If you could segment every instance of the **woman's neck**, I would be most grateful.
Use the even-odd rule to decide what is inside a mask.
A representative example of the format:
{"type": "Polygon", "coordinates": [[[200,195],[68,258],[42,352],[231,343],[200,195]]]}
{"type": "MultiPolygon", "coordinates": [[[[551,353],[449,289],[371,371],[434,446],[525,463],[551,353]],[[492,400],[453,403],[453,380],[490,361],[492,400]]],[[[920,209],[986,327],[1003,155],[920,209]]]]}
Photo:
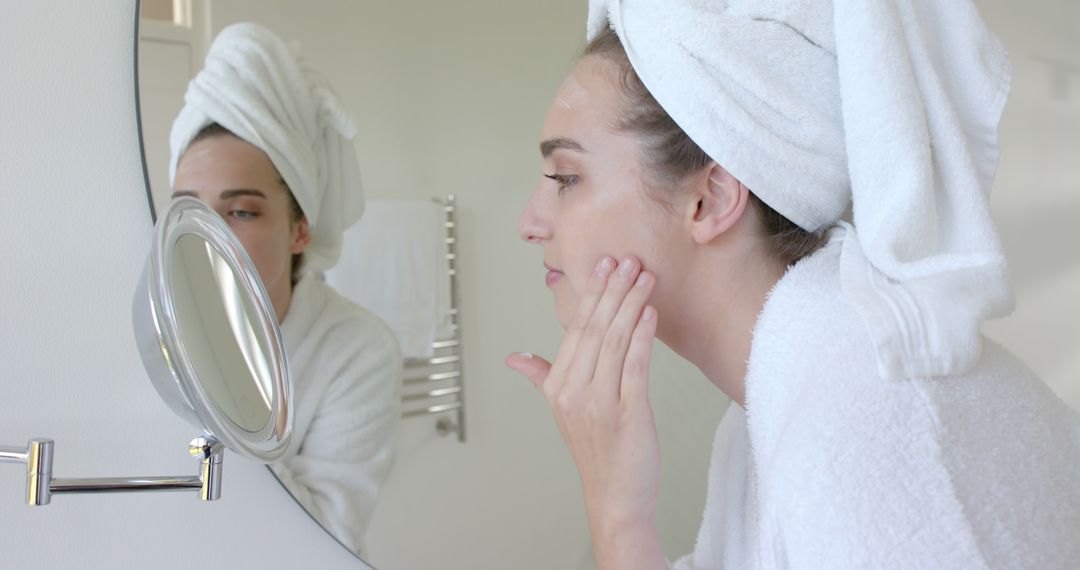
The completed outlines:
{"type": "Polygon", "coordinates": [[[283,323],[290,305],[294,287],[290,281],[285,283],[284,285],[268,292],[273,309],[279,325],[283,323]]]}
{"type": "Polygon", "coordinates": [[[719,263],[695,263],[695,267],[700,268],[696,275],[688,275],[675,301],[660,314],[661,339],[676,352],[697,366],[707,378],[735,402],[745,408],[745,380],[753,339],[753,331],[770,292],[787,269],[781,266],[756,262],[734,263],[729,259],[719,263]]]}

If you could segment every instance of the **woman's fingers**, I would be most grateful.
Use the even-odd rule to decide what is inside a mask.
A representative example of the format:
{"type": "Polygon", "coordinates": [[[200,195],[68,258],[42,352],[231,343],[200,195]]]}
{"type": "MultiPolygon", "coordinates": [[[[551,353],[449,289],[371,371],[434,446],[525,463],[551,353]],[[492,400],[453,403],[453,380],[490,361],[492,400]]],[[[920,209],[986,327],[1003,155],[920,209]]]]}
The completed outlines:
{"type": "Polygon", "coordinates": [[[639,325],[645,307],[653,291],[655,283],[655,277],[647,271],[642,271],[638,276],[633,286],[625,296],[605,335],[597,362],[593,386],[597,390],[616,400],[620,398],[620,386],[624,368],[633,336],[639,325]]]}
{"type": "Polygon", "coordinates": [[[579,301],[579,306],[574,318],[568,328],[568,333],[584,331],[605,291],[609,277],[616,266],[615,259],[605,255],[598,263],[588,281],[585,293],[579,301]]]}
{"type": "Polygon", "coordinates": [[[620,397],[623,404],[632,405],[644,403],[648,403],[649,370],[658,317],[657,312],[653,306],[647,306],[642,312],[631,337],[624,362],[621,376],[620,397]]]}
{"type": "Polygon", "coordinates": [[[568,375],[568,384],[575,384],[579,389],[589,384],[596,374],[598,360],[606,338],[611,331],[612,324],[629,291],[632,289],[640,270],[640,263],[635,258],[629,257],[621,262],[615,272],[607,281],[606,289],[598,302],[581,334],[568,375]]]}
{"type": "Polygon", "coordinates": [[[546,395],[550,396],[558,392],[567,381],[567,375],[576,353],[582,336],[591,316],[605,291],[609,277],[616,266],[614,258],[604,256],[596,265],[594,271],[587,282],[586,289],[579,303],[577,311],[564,336],[553,365],[555,373],[551,382],[546,384],[544,390],[546,395]]]}
{"type": "Polygon", "coordinates": [[[551,369],[551,364],[541,357],[528,353],[515,353],[508,356],[505,362],[507,366],[527,377],[537,389],[541,389],[551,369]]]}

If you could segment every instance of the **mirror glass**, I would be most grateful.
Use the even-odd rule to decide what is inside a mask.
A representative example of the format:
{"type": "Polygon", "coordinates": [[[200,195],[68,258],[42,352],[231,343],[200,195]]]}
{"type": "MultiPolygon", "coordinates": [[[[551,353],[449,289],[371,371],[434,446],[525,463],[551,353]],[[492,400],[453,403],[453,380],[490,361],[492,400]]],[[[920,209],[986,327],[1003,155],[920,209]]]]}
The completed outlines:
{"type": "MultiPolygon", "coordinates": [[[[541,397],[501,362],[511,351],[534,350],[552,358],[561,337],[538,249],[516,239],[515,224],[540,175],[539,131],[553,95],[572,67],[583,41],[586,3],[579,0],[543,2],[357,2],[277,0],[184,1],[182,11],[141,23],[139,53],[141,123],[152,202],[147,215],[162,215],[176,190],[190,191],[220,214],[243,241],[249,203],[220,201],[222,190],[252,188],[248,185],[171,187],[169,130],[184,106],[187,85],[204,67],[211,41],[239,21],[261,24],[298,48],[309,65],[325,77],[358,129],[354,141],[368,210],[353,229],[378,240],[360,256],[344,242],[341,261],[326,273],[326,281],[299,279],[279,321],[291,372],[296,425],[289,450],[270,466],[286,491],[331,535],[377,568],[588,568],[592,559],[578,476],[541,397]],[[441,293],[421,304],[417,296],[440,290],[435,260],[419,247],[430,242],[442,247],[444,236],[460,247],[461,318],[464,329],[463,370],[409,370],[406,360],[426,357],[407,348],[432,341],[425,335],[398,336],[400,355],[385,347],[382,325],[366,317],[355,328],[341,329],[333,315],[375,313],[387,324],[412,321],[413,313],[393,314],[400,309],[439,305],[441,293]],[[436,407],[411,393],[415,374],[447,378],[430,391],[464,389],[468,439],[462,443],[453,429],[438,431],[438,422],[459,422],[457,411],[406,416],[416,408],[436,407]],[[443,210],[404,214],[405,223],[395,223],[376,200],[424,202],[457,195],[456,239],[445,235],[443,210]],[[351,297],[361,287],[401,299],[390,313],[351,297]],[[396,270],[416,268],[428,277],[402,277],[396,270]],[[381,251],[392,254],[379,261],[365,255],[381,251]],[[354,301],[339,306],[336,294],[354,301]]],[[[701,516],[712,438],[727,401],[693,368],[658,344],[655,360],[654,402],[665,461],[657,520],[672,559],[691,550],[701,516]]],[[[272,299],[274,278],[262,277],[272,299]]]]}
{"type": "Polygon", "coordinates": [[[246,431],[257,432],[266,427],[271,415],[272,391],[270,353],[264,337],[256,334],[251,316],[256,314],[250,298],[242,294],[231,268],[215,247],[194,235],[188,234],[177,238],[173,257],[172,278],[173,303],[180,333],[202,383],[214,403],[230,421],[246,431]]]}
{"type": "MultiPolygon", "coordinates": [[[[177,202],[196,199],[217,214],[252,261],[254,278],[262,283],[280,334],[291,380],[291,444],[268,464],[268,468],[303,509],[345,548],[358,555],[365,554],[365,535],[397,454],[398,424],[402,416],[402,371],[406,357],[386,315],[333,288],[324,273],[335,264],[342,233],[354,223],[364,209],[364,195],[357,181],[350,109],[345,101],[311,111],[310,106],[327,105],[324,87],[307,86],[314,96],[274,88],[305,81],[307,70],[321,74],[318,64],[289,54],[304,52],[266,25],[237,32],[238,15],[258,4],[191,1],[143,7],[140,30],[139,61],[140,117],[151,215],[168,220],[177,202]],[[210,68],[195,104],[188,94],[189,84],[202,70],[210,68]],[[228,99],[239,92],[264,94],[242,102],[228,99]],[[180,149],[173,153],[174,123],[180,125],[180,149]],[[314,116],[320,123],[296,129],[295,122],[314,116]],[[251,48],[267,57],[246,59],[243,50],[251,48]],[[322,180],[345,180],[338,187],[324,188],[322,180]],[[309,131],[321,132],[315,141],[301,139],[309,131]],[[228,41],[212,42],[233,29],[228,41]]],[[[251,305],[220,252],[193,234],[175,239],[169,268],[180,337],[215,409],[238,429],[257,434],[274,421],[269,352],[249,320],[251,305]],[[234,377],[257,378],[257,382],[240,385],[230,383],[234,377]]],[[[433,387],[447,398],[455,375],[433,387]]],[[[360,262],[353,276],[364,276],[373,264],[360,262]]],[[[442,219],[436,219],[429,233],[445,232],[442,219]]],[[[442,208],[427,200],[428,211],[442,216],[442,208]]],[[[433,406],[428,397],[414,398],[417,406],[433,406]]],[[[441,233],[428,243],[445,249],[441,233]]],[[[417,335],[429,351],[435,339],[417,335]]],[[[430,375],[447,374],[438,366],[424,370],[430,375]]]]}
{"type": "Polygon", "coordinates": [[[268,464],[281,458],[292,438],[291,389],[279,330],[273,318],[270,302],[248,255],[224,221],[203,203],[189,197],[173,201],[155,228],[154,240],[133,303],[133,324],[140,354],[150,379],[166,403],[178,414],[243,457],[268,464]]]}
{"type": "MultiPolygon", "coordinates": [[[[359,552],[365,536],[369,562],[381,568],[588,568],[591,556],[579,480],[546,408],[532,388],[501,365],[507,353],[528,349],[553,357],[561,337],[537,249],[516,240],[515,224],[540,175],[539,132],[553,95],[573,66],[584,40],[587,2],[580,0],[442,2],[342,2],[334,0],[161,0],[140,29],[139,76],[142,133],[152,202],[147,215],[161,214],[171,201],[169,131],[184,104],[188,82],[203,68],[210,42],[232,23],[258,22],[299,47],[310,66],[326,77],[359,130],[354,142],[367,198],[406,198],[424,201],[452,193],[458,196],[463,320],[467,334],[468,442],[437,435],[435,421],[455,414],[403,417],[396,427],[384,415],[402,416],[390,400],[406,398],[404,381],[393,390],[378,387],[399,375],[392,363],[350,340],[362,336],[313,325],[323,319],[294,298],[280,319],[293,379],[297,428],[289,453],[271,466],[286,488],[313,517],[352,551],[359,552]],[[340,355],[354,354],[358,372],[343,376],[340,355]]],[[[1001,0],[981,0],[977,3],[1011,50],[1017,78],[1003,133],[1003,161],[994,195],[1006,245],[1031,242],[1060,251],[1078,224],[1042,224],[1044,238],[1017,220],[1032,220],[1031,209],[1068,213],[1061,196],[1080,196],[1067,149],[1076,149],[1078,80],[1075,42],[1044,25],[1053,11],[1001,0]],[[1025,32],[1043,42],[1038,50],[1024,46],[1025,32]]],[[[691,550],[701,518],[713,435],[727,402],[694,367],[658,343],[654,356],[651,392],[664,457],[657,517],[666,552],[672,560],[691,550]]],[[[1041,307],[997,328],[1007,346],[1029,346],[1026,359],[1076,394],[1077,351],[1058,350],[1027,331],[1047,329],[1062,339],[1080,339],[1073,312],[1059,309],[1078,276],[1050,263],[1063,255],[1023,255],[1030,250],[1016,245],[1009,254],[1030,286],[1021,291],[1021,305],[1041,307]]],[[[389,273],[423,258],[403,252],[386,264],[353,258],[353,282],[376,282],[393,293],[428,286],[389,273]]],[[[315,281],[301,280],[295,291],[314,290],[315,281]]],[[[381,249],[404,244],[384,236],[381,249]]],[[[239,219],[226,218],[239,235],[239,219]]],[[[369,206],[361,225],[377,211],[369,206]]]]}

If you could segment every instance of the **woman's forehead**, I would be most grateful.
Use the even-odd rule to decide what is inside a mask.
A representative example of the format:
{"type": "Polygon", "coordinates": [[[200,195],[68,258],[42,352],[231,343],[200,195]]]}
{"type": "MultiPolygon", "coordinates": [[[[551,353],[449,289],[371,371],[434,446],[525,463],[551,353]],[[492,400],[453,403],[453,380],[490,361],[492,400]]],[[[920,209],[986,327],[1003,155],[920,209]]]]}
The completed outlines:
{"type": "Polygon", "coordinates": [[[209,161],[219,161],[231,163],[252,164],[260,164],[273,168],[273,164],[268,155],[260,148],[231,134],[222,134],[201,139],[190,145],[181,159],[181,163],[192,160],[209,161]]]}
{"type": "Polygon", "coordinates": [[[599,130],[608,131],[615,122],[619,100],[613,76],[612,64],[595,57],[585,57],[575,68],[560,87],[550,108],[543,130],[543,139],[566,138],[579,138],[599,130]]]}
{"type": "Polygon", "coordinates": [[[238,184],[242,187],[253,186],[267,189],[280,187],[280,175],[265,152],[251,144],[231,136],[217,136],[195,142],[185,153],[177,167],[175,186],[178,191],[187,185],[196,185],[221,189],[238,184]]]}

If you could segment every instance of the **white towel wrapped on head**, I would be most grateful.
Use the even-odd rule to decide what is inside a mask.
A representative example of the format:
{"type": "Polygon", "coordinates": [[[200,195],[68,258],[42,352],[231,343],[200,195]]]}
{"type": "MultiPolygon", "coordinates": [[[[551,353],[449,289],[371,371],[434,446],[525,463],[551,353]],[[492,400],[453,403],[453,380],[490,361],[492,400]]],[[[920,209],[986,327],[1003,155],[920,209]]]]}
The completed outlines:
{"type": "Polygon", "coordinates": [[[1003,315],[1012,308],[1003,253],[990,216],[988,198],[998,154],[996,129],[1012,77],[1002,45],[985,26],[970,0],[948,2],[905,0],[591,0],[589,20],[590,37],[608,22],[619,36],[637,74],[665,111],[706,153],[775,210],[807,230],[816,231],[836,223],[852,204],[855,230],[846,233],[843,290],[870,329],[882,375],[891,379],[960,373],[977,363],[981,348],[979,328],[986,318],[1003,315]]]}
{"type": "Polygon", "coordinates": [[[174,122],[170,135],[170,184],[174,182],[177,165],[194,137],[206,126],[217,123],[267,154],[301,207],[312,229],[312,240],[304,252],[304,270],[322,271],[334,265],[339,254],[343,232],[363,215],[364,203],[353,139],[357,130],[324,79],[306,65],[296,48],[290,46],[268,29],[253,23],[238,23],[221,30],[210,47],[204,68],[189,84],[185,97],[185,105],[174,122]]]}

